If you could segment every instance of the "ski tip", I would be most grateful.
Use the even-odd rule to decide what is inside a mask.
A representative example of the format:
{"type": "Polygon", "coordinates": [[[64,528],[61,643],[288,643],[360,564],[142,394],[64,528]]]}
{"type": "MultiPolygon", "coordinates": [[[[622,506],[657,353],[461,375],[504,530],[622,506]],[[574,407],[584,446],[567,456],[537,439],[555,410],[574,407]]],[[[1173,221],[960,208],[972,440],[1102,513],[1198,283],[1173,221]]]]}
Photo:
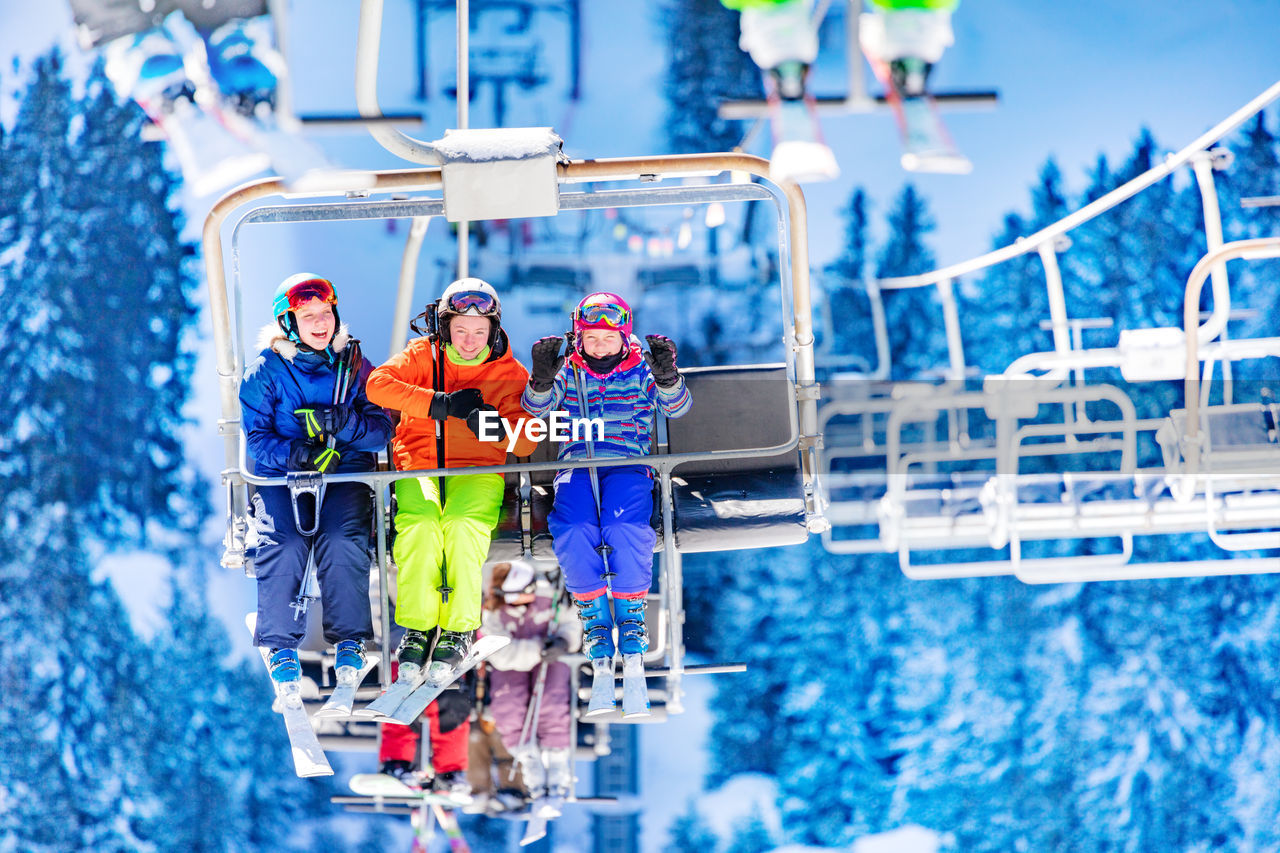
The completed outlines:
{"type": "Polygon", "coordinates": [[[946,152],[936,153],[918,153],[908,152],[902,154],[900,160],[902,166],[905,170],[920,173],[955,174],[969,174],[973,168],[972,163],[964,156],[957,153],[946,152]]]}

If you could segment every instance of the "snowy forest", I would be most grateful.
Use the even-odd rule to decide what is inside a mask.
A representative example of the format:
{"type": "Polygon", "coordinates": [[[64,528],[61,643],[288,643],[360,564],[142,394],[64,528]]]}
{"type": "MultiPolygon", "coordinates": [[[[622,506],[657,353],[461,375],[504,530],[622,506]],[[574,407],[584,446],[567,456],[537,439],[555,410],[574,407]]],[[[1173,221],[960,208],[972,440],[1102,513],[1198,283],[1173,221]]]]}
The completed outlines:
{"type": "MultiPolygon", "coordinates": [[[[248,643],[210,614],[205,573],[217,571],[217,550],[202,531],[219,511],[188,453],[193,365],[201,337],[199,248],[184,241],[179,176],[167,168],[163,142],[141,141],[142,112],[115,96],[98,66],[79,80],[55,50],[18,72],[20,109],[0,139],[0,316],[9,418],[0,427],[4,535],[0,560],[0,851],[357,851],[390,849],[392,836],[385,817],[353,822],[329,804],[333,782],[295,779],[260,668],[232,650],[248,643]],[[160,555],[172,568],[165,626],[151,634],[134,626],[102,562],[160,555]]],[[[915,823],[938,833],[946,850],[1280,850],[1280,582],[1273,574],[1032,587],[1008,577],[912,582],[891,555],[832,556],[815,541],[800,548],[689,556],[685,561],[686,642],[708,660],[746,662],[748,672],[717,677],[708,790],[746,772],[776,779],[781,836],[758,818],[741,824],[719,853],[765,853],[788,843],[843,848],[865,835],[915,823]]],[[[1114,320],[1116,327],[1178,325],[1187,272],[1205,251],[1199,194],[1184,173],[1077,230],[1060,258],[1071,313],[1114,320]]],[[[929,199],[908,181],[894,198],[877,200],[856,188],[844,209],[844,239],[834,260],[812,270],[841,326],[822,346],[854,365],[875,361],[864,280],[933,270],[929,199]]],[[[733,45],[734,18],[713,0],[673,3],[666,128],[669,152],[712,151],[732,147],[743,131],[714,117],[720,99],[759,91],[759,74],[733,45]]],[[[967,362],[996,373],[1022,353],[1051,349],[1046,294],[1034,255],[957,282],[967,362]]],[[[1164,143],[1136,126],[1130,155],[1120,163],[1098,156],[1083,187],[1070,187],[1052,158],[1029,180],[1026,207],[991,224],[991,246],[1007,246],[1158,163],[1164,143]]],[[[1280,233],[1280,207],[1242,208],[1244,197],[1280,195],[1280,126],[1272,109],[1230,138],[1231,168],[1217,174],[1227,240],[1280,233]]],[[[895,379],[919,379],[947,363],[940,313],[931,288],[890,293],[885,297],[895,379]]],[[[1280,261],[1232,266],[1235,304],[1260,310],[1238,322],[1241,335],[1280,335],[1280,261]]],[[[692,803],[664,841],[672,851],[717,849],[705,816],[692,803]]],[[[1203,535],[1139,540],[1138,560],[1190,559],[1209,547],[1203,535]]],[[[1114,327],[1085,331],[1086,341],[1114,339],[1114,327]]],[[[1278,383],[1273,374],[1236,376],[1236,382],[1278,383]]],[[[694,340],[684,360],[706,363],[694,340]]]]}

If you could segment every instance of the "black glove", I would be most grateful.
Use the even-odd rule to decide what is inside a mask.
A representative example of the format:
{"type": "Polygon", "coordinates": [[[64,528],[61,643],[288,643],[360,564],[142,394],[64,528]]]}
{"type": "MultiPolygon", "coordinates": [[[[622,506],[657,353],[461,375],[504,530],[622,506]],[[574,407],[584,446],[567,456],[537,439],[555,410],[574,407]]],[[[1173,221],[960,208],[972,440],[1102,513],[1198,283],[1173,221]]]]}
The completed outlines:
{"type": "Polygon", "coordinates": [[[547,641],[541,653],[541,661],[548,664],[552,663],[568,653],[568,639],[562,636],[555,636],[547,641]]]}
{"type": "Polygon", "coordinates": [[[314,404],[294,410],[294,414],[299,417],[310,439],[323,440],[328,437],[335,436],[347,425],[352,415],[352,408],[344,404],[314,404]]]}
{"type": "Polygon", "coordinates": [[[300,438],[291,441],[287,465],[288,471],[312,471],[319,470],[315,461],[326,449],[325,444],[317,440],[300,438]]]}
{"type": "MultiPolygon", "coordinates": [[[[475,409],[466,416],[466,425],[478,439],[484,440],[481,435],[480,414],[485,411],[497,413],[497,408],[491,405],[485,404],[475,409]]],[[[505,443],[507,439],[507,434],[505,426],[499,418],[486,418],[488,429],[488,435],[492,437],[495,433],[494,423],[496,425],[497,441],[505,443]]]]}
{"type": "Polygon", "coordinates": [[[435,392],[428,415],[435,420],[442,421],[449,417],[464,419],[484,404],[482,392],[474,388],[466,388],[451,392],[435,392]]]}
{"type": "Polygon", "coordinates": [[[558,336],[547,336],[538,340],[531,349],[532,370],[529,384],[532,390],[541,393],[549,390],[553,387],[555,378],[565,361],[565,356],[561,355],[562,338],[558,336]]]}
{"type": "Polygon", "coordinates": [[[645,353],[645,358],[648,363],[656,384],[661,388],[670,388],[675,386],[679,379],[679,374],[676,364],[676,345],[669,339],[660,335],[646,335],[645,339],[649,346],[649,352],[645,353]]]}

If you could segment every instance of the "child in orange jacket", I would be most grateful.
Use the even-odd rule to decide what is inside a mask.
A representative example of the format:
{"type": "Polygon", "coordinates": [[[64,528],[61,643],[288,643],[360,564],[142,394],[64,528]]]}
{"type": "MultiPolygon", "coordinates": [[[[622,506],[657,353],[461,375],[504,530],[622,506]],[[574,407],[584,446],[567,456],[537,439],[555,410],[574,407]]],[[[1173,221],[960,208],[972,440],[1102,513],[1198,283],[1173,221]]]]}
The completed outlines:
{"type": "MultiPolygon", "coordinates": [[[[452,282],[434,307],[439,335],[415,339],[403,351],[372,372],[365,389],[370,401],[402,413],[392,446],[398,470],[501,465],[509,449],[518,456],[531,454],[535,443],[525,436],[524,421],[531,417],[519,403],[529,372],[512,355],[501,325],[501,304],[492,286],[475,277],[452,282]]],[[[502,475],[493,473],[396,480],[396,538],[392,552],[399,571],[396,622],[407,629],[397,653],[402,678],[419,679],[427,662],[431,631],[441,628],[427,675],[436,683],[447,681],[465,658],[481,621],[482,571],[505,491],[502,475]]]]}

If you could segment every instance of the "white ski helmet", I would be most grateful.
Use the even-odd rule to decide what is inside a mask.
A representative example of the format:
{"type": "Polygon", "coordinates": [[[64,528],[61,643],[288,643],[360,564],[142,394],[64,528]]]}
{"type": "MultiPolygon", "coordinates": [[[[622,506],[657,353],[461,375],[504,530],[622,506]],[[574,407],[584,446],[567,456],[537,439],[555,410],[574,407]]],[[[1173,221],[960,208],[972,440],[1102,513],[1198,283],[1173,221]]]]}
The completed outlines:
{"type": "Polygon", "coordinates": [[[491,320],[490,346],[496,341],[501,322],[501,304],[495,289],[486,281],[471,276],[454,281],[447,287],[438,301],[436,310],[440,339],[446,343],[450,341],[449,330],[449,321],[453,316],[468,315],[486,317],[491,320]]]}

